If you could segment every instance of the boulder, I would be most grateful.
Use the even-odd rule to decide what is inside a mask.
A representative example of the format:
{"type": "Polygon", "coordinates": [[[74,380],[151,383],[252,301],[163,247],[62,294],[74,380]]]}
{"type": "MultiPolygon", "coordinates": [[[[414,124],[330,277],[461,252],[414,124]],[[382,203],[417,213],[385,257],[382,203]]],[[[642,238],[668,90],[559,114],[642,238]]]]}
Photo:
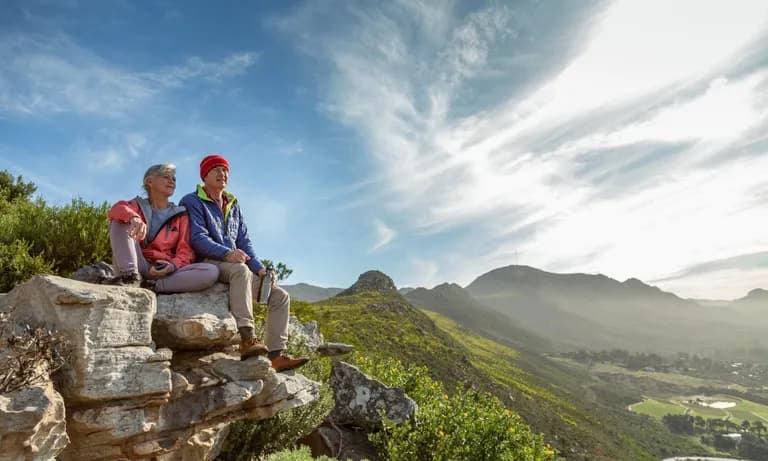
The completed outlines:
{"type": "MultiPolygon", "coordinates": [[[[19,286],[0,300],[0,307],[14,305],[13,320],[48,327],[67,337],[73,345],[72,355],[62,371],[61,390],[66,408],[66,429],[71,443],[57,456],[61,461],[158,460],[211,460],[217,456],[230,423],[242,419],[264,419],[284,410],[307,404],[319,397],[319,384],[295,373],[275,373],[266,357],[255,357],[242,362],[235,350],[197,351],[187,346],[203,347],[198,340],[217,328],[205,329],[189,337],[177,336],[168,341],[162,334],[168,331],[189,332],[189,328],[157,328],[155,341],[159,344],[184,346],[173,351],[169,348],[155,349],[151,333],[156,309],[155,293],[139,288],[96,285],[52,276],[38,276],[19,286]]],[[[197,294],[203,300],[194,300],[195,294],[168,295],[162,300],[167,312],[201,312],[206,303],[208,311],[228,314],[226,291],[215,287],[208,293],[197,294]]],[[[11,431],[21,423],[4,428],[0,416],[0,448],[9,440],[15,446],[26,437],[11,431]]],[[[47,429],[47,446],[61,447],[67,440],[53,437],[55,431],[47,429]]],[[[228,343],[222,339],[206,345],[228,343]]],[[[191,315],[186,319],[200,319],[201,315],[191,315]]],[[[166,316],[166,326],[174,321],[166,316]]]]}
{"type": "Polygon", "coordinates": [[[382,410],[388,419],[396,423],[402,423],[412,418],[417,410],[417,404],[401,389],[388,387],[364,374],[357,368],[347,363],[339,361],[333,365],[329,382],[335,397],[335,406],[327,419],[337,424],[361,427],[366,429],[373,430],[381,427],[382,421],[380,413],[382,410]]]}
{"type": "Polygon", "coordinates": [[[69,441],[66,430],[64,401],[59,393],[55,391],[51,382],[46,382],[28,386],[6,394],[0,394],[0,460],[52,460],[66,447],[69,441]]]}
{"type": "Polygon", "coordinates": [[[177,350],[203,350],[235,344],[239,338],[235,320],[229,310],[228,285],[219,283],[206,290],[192,293],[162,294],[157,294],[157,310],[152,327],[152,334],[158,346],[168,347],[177,350]]]}
{"type": "Polygon", "coordinates": [[[64,385],[61,390],[67,405],[142,397],[169,395],[171,388],[170,372],[167,362],[157,362],[152,348],[151,325],[155,309],[155,297],[150,291],[138,288],[97,285],[54,276],[36,276],[15,288],[0,300],[0,307],[13,307],[12,320],[36,326],[43,326],[61,333],[70,341],[72,348],[68,362],[61,370],[64,385]]]}
{"type": "Polygon", "coordinates": [[[289,338],[292,343],[303,344],[311,350],[316,350],[318,346],[324,342],[323,336],[319,329],[318,325],[316,321],[303,322],[299,321],[297,317],[291,316],[289,319],[289,338]]]}

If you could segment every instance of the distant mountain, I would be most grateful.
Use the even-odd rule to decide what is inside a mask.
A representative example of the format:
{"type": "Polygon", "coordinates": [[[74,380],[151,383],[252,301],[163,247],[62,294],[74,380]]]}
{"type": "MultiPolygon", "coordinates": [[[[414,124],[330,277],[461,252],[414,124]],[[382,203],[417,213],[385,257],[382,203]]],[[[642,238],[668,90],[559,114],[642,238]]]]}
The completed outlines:
{"type": "Polygon", "coordinates": [[[416,288],[410,287],[403,287],[398,289],[398,293],[399,293],[404,296],[415,289],[416,288]]]}
{"type": "Polygon", "coordinates": [[[325,288],[303,283],[299,283],[291,285],[281,285],[281,287],[287,290],[293,299],[309,302],[314,302],[330,298],[342,291],[342,288],[325,288]]]}
{"type": "Polygon", "coordinates": [[[745,303],[759,303],[763,304],[768,309],[768,290],[758,288],[749,292],[748,295],[733,302],[736,304],[745,303]]]}
{"type": "Polygon", "coordinates": [[[557,349],[553,342],[519,326],[508,316],[491,309],[480,303],[471,296],[468,291],[456,284],[444,283],[431,289],[417,288],[405,294],[405,299],[415,306],[442,314],[456,321],[463,326],[487,337],[494,338],[500,342],[511,343],[517,347],[528,348],[542,352],[551,352],[557,349]]]}
{"type": "Polygon", "coordinates": [[[691,300],[686,300],[636,279],[620,282],[603,275],[550,273],[527,266],[508,266],[493,270],[479,277],[465,288],[473,298],[496,311],[507,315],[523,328],[574,346],[604,349],[619,347],[634,350],[649,350],[662,352],[744,347],[750,341],[764,341],[768,334],[765,326],[747,322],[731,307],[725,309],[705,306],[691,300]]]}

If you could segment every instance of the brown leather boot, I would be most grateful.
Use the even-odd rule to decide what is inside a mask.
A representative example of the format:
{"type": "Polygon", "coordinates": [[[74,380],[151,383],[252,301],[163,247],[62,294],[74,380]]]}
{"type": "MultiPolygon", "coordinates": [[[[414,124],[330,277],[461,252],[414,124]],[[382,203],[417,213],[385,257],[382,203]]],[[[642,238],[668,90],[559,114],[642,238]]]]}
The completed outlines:
{"type": "Polygon", "coordinates": [[[240,348],[241,360],[245,360],[250,357],[262,355],[266,355],[268,351],[267,347],[265,345],[255,338],[250,339],[242,340],[240,344],[240,348]]]}
{"type": "Polygon", "coordinates": [[[288,355],[280,355],[271,359],[272,368],[273,368],[278,372],[290,370],[295,369],[306,364],[309,360],[309,358],[302,357],[300,358],[294,358],[288,355]]]}

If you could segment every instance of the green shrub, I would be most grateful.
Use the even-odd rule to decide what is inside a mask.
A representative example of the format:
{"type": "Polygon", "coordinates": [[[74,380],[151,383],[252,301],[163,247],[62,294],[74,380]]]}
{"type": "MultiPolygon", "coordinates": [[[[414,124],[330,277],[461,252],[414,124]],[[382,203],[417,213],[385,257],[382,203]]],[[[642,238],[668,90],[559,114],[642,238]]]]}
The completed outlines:
{"type": "Polygon", "coordinates": [[[312,432],[316,427],[320,425],[333,406],[333,398],[331,390],[326,385],[321,387],[318,401],[286,411],[281,412],[268,419],[252,421],[246,420],[233,423],[218,459],[229,461],[249,461],[262,455],[272,453],[284,448],[294,446],[298,440],[312,432]]]}
{"type": "Polygon", "coordinates": [[[263,461],[334,461],[336,459],[325,456],[321,456],[317,458],[313,458],[308,447],[301,447],[294,449],[289,449],[274,453],[266,457],[263,461]]]}
{"type": "Polygon", "coordinates": [[[19,198],[11,202],[0,198],[0,244],[3,248],[0,260],[0,271],[3,275],[0,281],[0,291],[7,291],[36,273],[53,273],[58,275],[67,276],[80,267],[104,260],[109,260],[111,253],[108,233],[107,204],[95,205],[79,199],[72,200],[71,204],[63,206],[50,206],[42,199],[31,201],[19,198]]]}
{"type": "Polygon", "coordinates": [[[6,292],[11,290],[15,285],[24,281],[36,274],[49,273],[53,271],[51,263],[46,261],[39,255],[35,256],[30,256],[30,245],[23,241],[14,241],[10,243],[0,243],[0,292],[6,292]]]}
{"type": "Polygon", "coordinates": [[[553,450],[544,443],[541,436],[534,435],[517,414],[505,408],[499,400],[489,394],[457,387],[453,395],[449,397],[440,383],[430,378],[427,368],[416,366],[405,366],[396,360],[386,357],[365,357],[358,355],[353,359],[361,370],[390,386],[402,387],[419,406],[415,422],[397,425],[390,422],[385,422],[385,431],[369,436],[383,458],[391,461],[428,460],[452,461],[505,460],[544,460],[555,459],[553,450]]]}
{"type": "Polygon", "coordinates": [[[69,205],[61,206],[49,206],[41,198],[33,202],[18,203],[15,209],[21,217],[13,234],[16,239],[31,243],[31,254],[40,255],[53,264],[53,269],[57,274],[66,276],[81,267],[103,260],[111,260],[111,250],[109,241],[107,213],[109,208],[106,202],[99,205],[88,203],[80,199],[73,199],[69,205]]]}

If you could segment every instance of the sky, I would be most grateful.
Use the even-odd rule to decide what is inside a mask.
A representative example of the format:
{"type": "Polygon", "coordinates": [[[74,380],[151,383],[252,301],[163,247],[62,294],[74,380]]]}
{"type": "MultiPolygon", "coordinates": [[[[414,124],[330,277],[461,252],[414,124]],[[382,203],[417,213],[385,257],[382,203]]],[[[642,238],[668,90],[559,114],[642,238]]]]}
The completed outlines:
{"type": "Polygon", "coordinates": [[[464,285],[493,268],[520,263],[553,272],[601,273],[621,281],[633,276],[684,297],[734,300],[768,283],[768,2],[741,0],[729,2],[696,0],[463,2],[446,0],[233,2],[167,1],[0,0],[0,168],[37,183],[39,195],[52,204],[68,204],[75,196],[100,204],[140,195],[142,174],[151,163],[174,163],[178,167],[176,202],[199,182],[198,163],[209,152],[226,156],[231,164],[230,191],[238,196],[259,257],[283,261],[295,271],[286,282],[347,287],[365,270],[378,269],[390,275],[398,286],[432,286],[446,281],[464,285]]]}

